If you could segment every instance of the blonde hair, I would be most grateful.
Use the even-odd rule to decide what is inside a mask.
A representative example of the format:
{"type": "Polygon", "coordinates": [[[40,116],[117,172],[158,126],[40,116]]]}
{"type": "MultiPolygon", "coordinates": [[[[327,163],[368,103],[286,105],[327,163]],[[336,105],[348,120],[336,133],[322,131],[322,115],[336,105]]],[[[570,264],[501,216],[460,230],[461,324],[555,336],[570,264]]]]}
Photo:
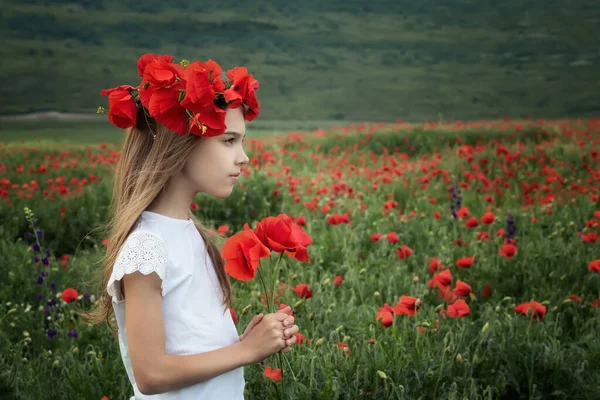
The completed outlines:
{"type": "MultiPolygon", "coordinates": [[[[170,130],[149,117],[140,108],[137,115],[137,125],[128,129],[122,149],[122,153],[115,170],[114,188],[105,229],[106,236],[109,240],[105,256],[102,260],[102,268],[98,270],[101,294],[93,309],[89,312],[79,314],[93,324],[98,324],[106,321],[115,334],[117,329],[111,326],[109,319],[114,313],[111,296],[105,291],[120,249],[143,211],[164,192],[166,184],[170,177],[182,170],[189,154],[202,138],[192,134],[180,135],[170,130]]],[[[188,214],[204,241],[219,280],[223,295],[223,304],[230,308],[232,301],[231,283],[224,269],[224,261],[217,246],[211,241],[211,237],[216,236],[199,221],[190,210],[188,214]]]]}

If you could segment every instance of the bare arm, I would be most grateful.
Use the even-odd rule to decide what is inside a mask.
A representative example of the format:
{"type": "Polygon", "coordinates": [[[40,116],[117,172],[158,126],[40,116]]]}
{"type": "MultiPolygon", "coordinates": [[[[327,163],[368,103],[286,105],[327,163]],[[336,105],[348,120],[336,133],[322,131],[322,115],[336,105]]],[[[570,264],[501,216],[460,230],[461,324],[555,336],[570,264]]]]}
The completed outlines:
{"type": "Polygon", "coordinates": [[[220,349],[200,354],[184,355],[166,355],[164,323],[162,311],[161,280],[155,272],[144,276],[140,271],[124,275],[123,280],[123,292],[127,287],[126,298],[126,328],[129,340],[129,348],[134,375],[138,388],[143,394],[150,395],[175,390],[202,382],[242,366],[253,363],[256,356],[249,351],[250,347],[238,342],[220,349]]]}

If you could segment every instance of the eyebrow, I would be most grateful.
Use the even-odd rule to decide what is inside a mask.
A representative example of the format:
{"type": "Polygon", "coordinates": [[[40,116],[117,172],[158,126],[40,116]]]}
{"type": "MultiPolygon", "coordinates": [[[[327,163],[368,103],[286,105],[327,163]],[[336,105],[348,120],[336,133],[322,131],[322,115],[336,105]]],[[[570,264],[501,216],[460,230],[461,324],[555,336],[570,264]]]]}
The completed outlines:
{"type": "Polygon", "coordinates": [[[231,134],[235,136],[242,137],[244,138],[246,135],[244,134],[243,136],[241,133],[233,131],[227,131],[223,133],[226,134],[231,134]]]}

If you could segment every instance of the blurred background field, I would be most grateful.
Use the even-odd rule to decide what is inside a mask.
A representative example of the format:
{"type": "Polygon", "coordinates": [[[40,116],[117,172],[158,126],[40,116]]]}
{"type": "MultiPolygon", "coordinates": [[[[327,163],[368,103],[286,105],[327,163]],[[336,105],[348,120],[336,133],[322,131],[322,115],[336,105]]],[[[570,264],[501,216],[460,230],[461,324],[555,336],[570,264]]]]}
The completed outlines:
{"type": "Polygon", "coordinates": [[[0,7],[0,115],[47,111],[92,113],[107,100],[99,95],[100,89],[138,81],[135,64],[141,53],[150,52],[171,54],[177,59],[215,59],[225,68],[246,64],[261,83],[262,120],[301,120],[394,121],[398,118],[413,122],[442,118],[455,120],[539,117],[546,118],[593,116],[600,108],[597,94],[600,88],[598,38],[600,34],[600,4],[584,0],[535,2],[479,0],[450,1],[432,0],[417,2],[382,0],[376,2],[307,0],[300,3],[262,0],[243,2],[229,0],[216,2],[194,1],[38,0],[6,1],[0,7]]]}

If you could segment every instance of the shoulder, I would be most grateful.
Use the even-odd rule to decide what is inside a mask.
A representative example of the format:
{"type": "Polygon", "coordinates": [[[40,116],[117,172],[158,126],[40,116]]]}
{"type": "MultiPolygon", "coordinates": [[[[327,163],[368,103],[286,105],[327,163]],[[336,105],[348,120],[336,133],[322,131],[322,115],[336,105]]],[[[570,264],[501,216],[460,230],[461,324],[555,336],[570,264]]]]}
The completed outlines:
{"type": "Polygon", "coordinates": [[[122,265],[128,268],[137,267],[133,269],[139,270],[143,273],[154,271],[155,267],[164,265],[166,267],[168,256],[167,249],[163,240],[159,235],[153,232],[142,230],[138,230],[131,233],[127,238],[121,248],[115,262],[115,266],[122,265]]]}
{"type": "Polygon", "coordinates": [[[167,249],[163,240],[160,235],[154,232],[143,230],[134,230],[126,239],[120,249],[114,264],[112,273],[107,288],[109,295],[113,296],[116,295],[119,300],[118,287],[114,284],[121,280],[124,275],[138,271],[145,275],[155,272],[164,282],[167,272],[169,259],[167,249]]]}

